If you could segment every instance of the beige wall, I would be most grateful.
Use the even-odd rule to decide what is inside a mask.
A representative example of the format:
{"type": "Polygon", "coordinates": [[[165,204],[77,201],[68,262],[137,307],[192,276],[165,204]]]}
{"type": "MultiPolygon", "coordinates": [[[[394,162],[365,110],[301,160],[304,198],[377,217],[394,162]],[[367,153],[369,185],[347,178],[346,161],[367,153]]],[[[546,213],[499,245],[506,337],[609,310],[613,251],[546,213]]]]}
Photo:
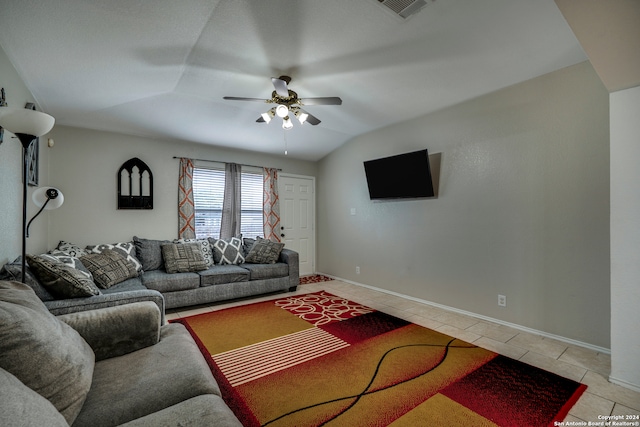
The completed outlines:
{"type": "Polygon", "coordinates": [[[51,133],[56,145],[51,150],[50,176],[52,184],[61,189],[65,196],[65,205],[50,214],[51,219],[48,246],[53,248],[61,239],[81,245],[129,241],[135,234],[141,237],[169,239],[177,238],[178,218],[177,209],[178,191],[177,187],[179,163],[173,156],[207,159],[281,168],[285,172],[304,175],[315,176],[317,167],[314,163],[293,160],[285,157],[272,157],[257,153],[238,151],[178,141],[160,140],[60,126],[56,126],[51,133]],[[133,157],[138,157],[150,166],[154,181],[154,210],[117,210],[117,171],[123,163],[133,157]]]}
{"type": "MultiPolygon", "coordinates": [[[[22,166],[23,160],[21,143],[5,130],[4,141],[0,146],[0,265],[13,260],[22,253],[22,166]]],[[[28,102],[36,102],[15,69],[11,64],[4,51],[0,47],[0,88],[5,88],[8,106],[22,108],[28,102]]],[[[45,210],[32,225],[30,229],[31,236],[27,241],[27,252],[37,252],[42,250],[46,247],[47,233],[47,213],[45,210]]],[[[47,136],[40,138],[40,185],[46,185],[48,181],[48,152],[46,148],[47,136]]],[[[36,207],[31,201],[31,193],[34,189],[29,187],[28,204],[28,218],[32,217],[37,211],[36,207]]]]}
{"type": "Polygon", "coordinates": [[[640,181],[640,169],[637,164],[640,153],[640,121],[640,86],[616,92],[610,95],[611,111],[611,324],[611,345],[612,355],[610,380],[640,392],[640,335],[637,328],[640,323],[640,250],[640,193],[637,186],[640,181]]]}
{"type": "Polygon", "coordinates": [[[585,62],[427,116],[360,136],[320,161],[318,184],[318,268],[321,272],[602,347],[610,346],[609,209],[609,127],[608,94],[590,64],[585,62]],[[430,200],[375,202],[369,200],[362,161],[423,148],[442,155],[439,198],[430,200]],[[507,295],[507,308],[497,307],[497,294],[507,295]],[[353,207],[357,215],[349,215],[353,207]]]}

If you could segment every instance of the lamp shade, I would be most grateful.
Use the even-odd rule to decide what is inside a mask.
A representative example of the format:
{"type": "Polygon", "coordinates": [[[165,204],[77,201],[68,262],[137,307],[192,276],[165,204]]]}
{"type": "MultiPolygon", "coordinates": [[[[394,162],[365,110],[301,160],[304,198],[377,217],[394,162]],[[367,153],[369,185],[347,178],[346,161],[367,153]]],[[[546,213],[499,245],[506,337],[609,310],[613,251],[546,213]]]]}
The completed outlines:
{"type": "Polygon", "coordinates": [[[0,110],[0,126],[4,127],[10,132],[16,134],[23,134],[30,135],[34,137],[39,137],[50,131],[53,127],[55,120],[53,117],[45,113],[24,108],[1,107],[0,110]]]}
{"type": "Polygon", "coordinates": [[[34,191],[32,195],[32,200],[34,204],[40,208],[44,207],[45,210],[51,210],[59,208],[63,204],[64,200],[64,196],[58,189],[51,187],[43,187],[34,191]],[[49,201],[47,204],[47,199],[49,201]]]}

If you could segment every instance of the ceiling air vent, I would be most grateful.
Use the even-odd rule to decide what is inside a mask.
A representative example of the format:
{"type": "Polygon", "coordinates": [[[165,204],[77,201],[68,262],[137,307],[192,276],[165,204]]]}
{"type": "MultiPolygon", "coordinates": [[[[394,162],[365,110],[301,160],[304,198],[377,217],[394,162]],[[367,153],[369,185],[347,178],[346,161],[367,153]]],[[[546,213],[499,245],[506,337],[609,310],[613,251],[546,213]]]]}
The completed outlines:
{"type": "Polygon", "coordinates": [[[405,19],[421,10],[425,6],[427,5],[426,1],[422,0],[378,0],[378,2],[385,6],[402,18],[405,19]]]}

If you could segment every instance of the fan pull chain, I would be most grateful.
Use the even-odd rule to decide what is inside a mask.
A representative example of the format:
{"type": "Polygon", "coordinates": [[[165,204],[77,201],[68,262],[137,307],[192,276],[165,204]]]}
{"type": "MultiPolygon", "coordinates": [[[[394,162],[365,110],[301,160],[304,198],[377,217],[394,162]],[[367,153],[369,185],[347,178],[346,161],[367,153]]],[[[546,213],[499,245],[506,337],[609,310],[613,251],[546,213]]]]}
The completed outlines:
{"type": "Polygon", "coordinates": [[[283,130],[284,149],[284,155],[287,156],[288,154],[287,144],[286,131],[283,130]]]}

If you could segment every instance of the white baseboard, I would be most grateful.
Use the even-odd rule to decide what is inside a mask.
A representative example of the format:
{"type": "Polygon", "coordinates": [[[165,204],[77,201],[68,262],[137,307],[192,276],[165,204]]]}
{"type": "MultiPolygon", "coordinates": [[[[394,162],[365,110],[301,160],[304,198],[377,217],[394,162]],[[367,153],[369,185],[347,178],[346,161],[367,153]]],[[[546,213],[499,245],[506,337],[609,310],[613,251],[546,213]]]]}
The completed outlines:
{"type": "MultiPolygon", "coordinates": [[[[471,312],[410,296],[385,289],[379,288],[328,274],[319,272],[316,274],[321,274],[343,282],[385,293],[400,297],[453,312],[492,322],[526,332],[557,340],[565,343],[589,349],[598,352],[609,355],[611,354],[611,350],[607,348],[602,347],[561,336],[534,329],[471,312]]],[[[637,389],[637,386],[629,385],[625,387],[637,389]]],[[[622,381],[617,383],[623,385],[622,381]]]]}
{"type": "Polygon", "coordinates": [[[637,392],[640,392],[640,387],[639,385],[630,383],[624,380],[619,379],[612,376],[609,376],[609,380],[611,383],[619,385],[637,392]]]}

